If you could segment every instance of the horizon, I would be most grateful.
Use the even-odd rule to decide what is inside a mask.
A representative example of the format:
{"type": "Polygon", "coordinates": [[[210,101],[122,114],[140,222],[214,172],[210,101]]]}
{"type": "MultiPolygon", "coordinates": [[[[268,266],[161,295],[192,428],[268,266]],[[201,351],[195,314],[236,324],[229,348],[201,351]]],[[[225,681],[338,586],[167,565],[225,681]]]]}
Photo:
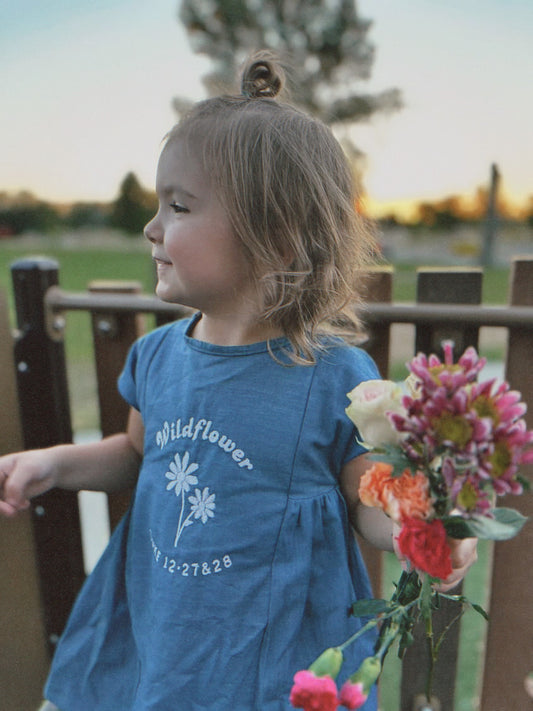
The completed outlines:
{"type": "MultiPolygon", "coordinates": [[[[205,97],[201,81],[210,64],[207,58],[193,54],[177,15],[177,0],[161,0],[150,8],[141,0],[75,0],[66,8],[57,0],[43,5],[34,0],[27,0],[23,14],[19,5],[6,8],[0,34],[0,54],[5,77],[4,92],[6,99],[0,121],[0,192],[14,193],[24,190],[51,204],[81,202],[106,202],[116,198],[121,180],[131,170],[145,188],[152,191],[161,139],[176,119],[170,103],[178,94],[195,100],[205,97]]],[[[499,165],[502,195],[510,204],[527,205],[533,195],[531,125],[533,98],[527,91],[533,71],[533,55],[529,47],[529,30],[533,25],[533,4],[525,0],[511,0],[503,7],[499,0],[450,1],[444,9],[436,0],[411,0],[409,12],[399,10],[395,0],[366,0],[358,3],[359,15],[374,22],[369,34],[377,53],[370,81],[360,83],[361,92],[373,93],[396,86],[402,91],[406,108],[390,115],[376,115],[371,122],[354,124],[349,134],[366,156],[365,199],[375,210],[404,209],[417,202],[436,202],[451,196],[468,196],[489,185],[491,163],[499,165]]]]}

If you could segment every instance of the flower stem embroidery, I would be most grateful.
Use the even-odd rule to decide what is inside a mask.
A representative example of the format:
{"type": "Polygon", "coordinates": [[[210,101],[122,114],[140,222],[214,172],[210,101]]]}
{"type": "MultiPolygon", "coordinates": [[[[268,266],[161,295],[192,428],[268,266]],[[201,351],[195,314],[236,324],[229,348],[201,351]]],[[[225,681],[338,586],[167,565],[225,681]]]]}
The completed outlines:
{"type": "Polygon", "coordinates": [[[192,509],[184,519],[186,505],[185,498],[185,493],[189,491],[192,486],[198,484],[198,477],[194,474],[200,466],[196,463],[189,463],[190,456],[189,452],[185,452],[182,457],[177,452],[169,465],[169,469],[164,476],[169,480],[166,486],[167,491],[174,491],[175,495],[180,498],[181,502],[179,518],[173,547],[177,547],[179,540],[184,529],[193,524],[195,520],[200,520],[204,525],[209,519],[214,517],[215,501],[215,494],[209,494],[209,487],[205,487],[202,491],[195,489],[195,495],[187,497],[192,509]]]}

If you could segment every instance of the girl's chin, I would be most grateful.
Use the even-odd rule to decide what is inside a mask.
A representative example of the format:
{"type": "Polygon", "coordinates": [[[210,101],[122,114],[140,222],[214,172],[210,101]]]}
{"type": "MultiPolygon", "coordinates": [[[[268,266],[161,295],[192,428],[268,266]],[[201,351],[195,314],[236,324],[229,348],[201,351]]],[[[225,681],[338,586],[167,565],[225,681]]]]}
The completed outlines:
{"type": "Polygon", "coordinates": [[[176,288],[169,285],[160,280],[155,287],[155,294],[161,301],[169,303],[178,304],[185,306],[187,306],[187,300],[182,293],[177,290],[176,288]]]}

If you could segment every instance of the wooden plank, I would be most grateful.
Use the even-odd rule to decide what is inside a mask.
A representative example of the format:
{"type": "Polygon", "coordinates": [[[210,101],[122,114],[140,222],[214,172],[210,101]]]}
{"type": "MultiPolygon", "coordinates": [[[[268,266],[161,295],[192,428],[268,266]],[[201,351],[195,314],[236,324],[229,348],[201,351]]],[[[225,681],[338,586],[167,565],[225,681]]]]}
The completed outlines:
{"type": "MultiPolygon", "coordinates": [[[[482,278],[482,270],[450,269],[426,269],[418,269],[417,294],[417,302],[432,303],[477,304],[481,302],[482,278]]],[[[401,703],[400,711],[412,711],[416,697],[424,693],[429,664],[423,631],[418,627],[415,631],[415,643],[406,652],[402,667],[401,703]]],[[[454,699],[460,625],[456,624],[449,630],[440,652],[432,691],[437,700],[432,708],[439,706],[446,711],[454,708],[454,699]]],[[[478,346],[478,327],[458,325],[436,325],[417,326],[415,339],[417,352],[442,354],[442,340],[453,340],[455,344],[454,354],[457,359],[468,346],[478,346]]],[[[434,628],[436,637],[457,614],[457,607],[448,601],[444,600],[439,611],[434,614],[434,628]]],[[[462,588],[461,584],[453,591],[459,595],[462,588]]]]}
{"type": "MultiPolygon", "coordinates": [[[[364,346],[375,361],[382,376],[387,377],[389,371],[390,357],[390,332],[391,324],[387,322],[374,322],[368,330],[368,341],[364,346]]],[[[390,304],[392,297],[393,271],[392,267],[381,267],[371,271],[366,278],[365,299],[369,306],[373,303],[382,303],[390,304]]],[[[361,315],[364,323],[367,314],[364,308],[361,315]]]]}
{"type": "MultiPolygon", "coordinates": [[[[517,709],[524,711],[533,709],[533,700],[525,693],[524,682],[526,675],[533,670],[533,619],[530,593],[533,565],[533,496],[527,495],[519,497],[508,496],[501,501],[501,505],[519,509],[523,515],[530,517],[530,521],[515,539],[495,544],[494,549],[490,611],[481,707],[485,711],[500,711],[504,709],[517,709]]],[[[529,429],[533,429],[533,335],[530,329],[516,327],[509,330],[506,370],[506,377],[512,388],[520,390],[524,400],[529,406],[526,421],[529,429]]],[[[512,264],[511,277],[510,302],[515,305],[533,305],[533,259],[517,259],[512,264]]],[[[523,474],[533,478],[533,465],[523,468],[523,474]]]]}
{"type": "MultiPolygon", "coordinates": [[[[40,701],[49,663],[38,577],[38,570],[30,512],[11,519],[0,518],[0,707],[10,711],[27,711],[38,706],[40,701]]],[[[0,455],[22,449],[22,439],[15,382],[15,371],[13,357],[13,340],[9,325],[5,294],[0,291],[0,391],[2,395],[2,407],[0,411],[0,455]]]]}
{"type": "MultiPolygon", "coordinates": [[[[482,270],[457,267],[444,269],[424,267],[417,270],[417,303],[432,304],[452,304],[477,305],[481,304],[482,288],[482,270]]],[[[466,325],[458,321],[457,323],[434,325],[417,325],[415,344],[417,352],[442,354],[441,343],[446,340],[451,340],[455,343],[454,352],[456,357],[460,356],[469,345],[478,346],[479,327],[475,325],[466,325]]]]}
{"type": "MultiPolygon", "coordinates": [[[[97,311],[91,313],[101,430],[103,437],[125,430],[129,408],[127,404],[119,393],[117,386],[117,379],[123,367],[129,348],[144,329],[144,318],[138,313],[118,313],[108,312],[102,313],[97,311]]],[[[89,284],[89,293],[94,294],[139,294],[142,290],[139,282],[94,281],[89,284]]],[[[108,496],[109,519],[111,528],[115,527],[129,506],[131,491],[114,493],[108,496]]]]}

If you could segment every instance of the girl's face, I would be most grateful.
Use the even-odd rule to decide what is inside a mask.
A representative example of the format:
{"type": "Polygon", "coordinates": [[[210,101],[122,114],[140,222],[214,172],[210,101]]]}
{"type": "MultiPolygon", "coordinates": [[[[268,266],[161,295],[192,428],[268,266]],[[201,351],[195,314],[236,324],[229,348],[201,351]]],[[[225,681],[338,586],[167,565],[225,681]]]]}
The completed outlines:
{"type": "Polygon", "coordinates": [[[194,156],[192,150],[184,141],[174,138],[164,148],[158,164],[156,186],[159,202],[158,212],[145,228],[145,235],[152,244],[152,255],[157,267],[156,293],[162,300],[192,307],[209,316],[236,316],[257,307],[258,300],[251,275],[251,268],[238,239],[234,234],[224,209],[218,200],[207,176],[194,156]]]}

